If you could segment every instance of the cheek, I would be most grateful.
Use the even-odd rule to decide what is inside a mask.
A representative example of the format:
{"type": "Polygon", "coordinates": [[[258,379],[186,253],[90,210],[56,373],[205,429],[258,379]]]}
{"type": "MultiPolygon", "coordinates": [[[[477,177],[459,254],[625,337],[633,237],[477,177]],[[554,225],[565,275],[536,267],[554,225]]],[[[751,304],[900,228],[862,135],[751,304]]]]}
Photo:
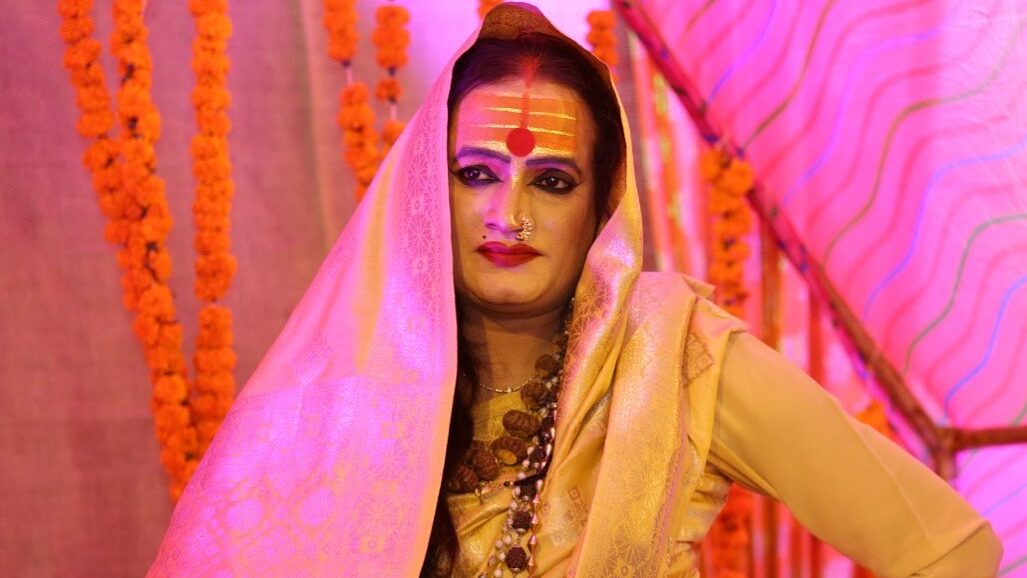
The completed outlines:
{"type": "MultiPolygon", "coordinates": [[[[562,248],[562,260],[570,265],[579,265],[583,263],[593,241],[595,233],[595,221],[590,204],[591,196],[585,198],[588,202],[576,203],[573,209],[569,210],[560,217],[555,225],[559,231],[559,243],[562,248]]],[[[568,272],[573,272],[574,268],[568,267],[568,272]]]]}
{"type": "Polygon", "coordinates": [[[474,218],[475,210],[472,203],[472,200],[458,190],[451,183],[450,188],[450,213],[453,240],[462,242],[474,235],[474,218]]]}

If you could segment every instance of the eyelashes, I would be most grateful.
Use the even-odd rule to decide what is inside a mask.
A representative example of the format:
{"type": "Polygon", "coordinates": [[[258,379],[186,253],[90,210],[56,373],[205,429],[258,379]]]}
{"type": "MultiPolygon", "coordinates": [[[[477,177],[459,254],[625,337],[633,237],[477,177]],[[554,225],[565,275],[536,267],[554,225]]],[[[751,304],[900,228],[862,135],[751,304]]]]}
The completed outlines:
{"type": "Polygon", "coordinates": [[[499,181],[498,177],[490,170],[483,165],[474,165],[457,169],[453,173],[464,185],[475,187],[479,187],[499,181]]]}
{"type": "MultiPolygon", "coordinates": [[[[553,169],[544,171],[532,181],[532,185],[551,193],[558,194],[567,194],[577,187],[579,183],[564,171],[553,169]]],[[[500,181],[499,177],[485,165],[473,165],[452,170],[452,174],[466,186],[477,188],[486,186],[500,181]]]]}
{"type": "Polygon", "coordinates": [[[577,185],[570,176],[560,171],[548,171],[535,180],[535,185],[553,192],[567,193],[574,189],[577,185]]]}

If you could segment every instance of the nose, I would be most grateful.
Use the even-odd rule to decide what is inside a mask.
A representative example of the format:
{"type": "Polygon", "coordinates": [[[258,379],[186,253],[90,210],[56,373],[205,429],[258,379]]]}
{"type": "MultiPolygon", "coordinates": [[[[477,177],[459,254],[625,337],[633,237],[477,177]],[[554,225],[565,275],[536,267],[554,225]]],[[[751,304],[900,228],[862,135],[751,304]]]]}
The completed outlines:
{"type": "Polygon", "coordinates": [[[504,236],[510,236],[519,231],[522,225],[521,218],[527,214],[524,212],[526,200],[526,193],[518,185],[507,183],[492,187],[491,195],[489,199],[485,217],[485,224],[487,229],[499,232],[504,236]]]}

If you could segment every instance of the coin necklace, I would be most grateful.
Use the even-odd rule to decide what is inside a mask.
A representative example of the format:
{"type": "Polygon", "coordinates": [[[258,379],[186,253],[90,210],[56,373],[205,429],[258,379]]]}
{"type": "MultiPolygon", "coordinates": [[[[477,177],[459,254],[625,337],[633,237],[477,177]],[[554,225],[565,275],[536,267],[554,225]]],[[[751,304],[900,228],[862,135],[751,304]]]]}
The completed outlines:
{"type": "Polygon", "coordinates": [[[555,436],[555,422],[562,369],[565,357],[572,300],[565,315],[561,329],[553,339],[556,351],[542,355],[535,363],[535,375],[523,384],[505,389],[485,388],[501,393],[518,391],[528,411],[510,410],[502,417],[506,433],[490,443],[476,439],[448,482],[448,490],[456,492],[473,492],[483,499],[485,495],[500,488],[512,488],[512,497],[503,528],[487,561],[487,571],[478,574],[477,578],[502,578],[508,571],[515,576],[526,571],[530,575],[535,566],[534,550],[537,540],[534,529],[538,522],[537,509],[544,480],[550,464],[555,436]],[[520,464],[517,479],[500,483],[494,483],[502,465],[513,466],[520,464]]]}

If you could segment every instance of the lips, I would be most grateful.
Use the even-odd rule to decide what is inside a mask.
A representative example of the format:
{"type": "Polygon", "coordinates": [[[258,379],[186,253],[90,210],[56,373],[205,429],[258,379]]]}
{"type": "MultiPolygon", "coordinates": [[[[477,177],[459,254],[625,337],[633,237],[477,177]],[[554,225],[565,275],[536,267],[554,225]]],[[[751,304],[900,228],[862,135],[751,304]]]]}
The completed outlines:
{"type": "Polygon", "coordinates": [[[489,242],[481,245],[477,248],[477,252],[494,264],[506,267],[510,267],[522,264],[541,255],[539,252],[527,245],[521,244],[508,246],[498,242],[489,242]]]}

